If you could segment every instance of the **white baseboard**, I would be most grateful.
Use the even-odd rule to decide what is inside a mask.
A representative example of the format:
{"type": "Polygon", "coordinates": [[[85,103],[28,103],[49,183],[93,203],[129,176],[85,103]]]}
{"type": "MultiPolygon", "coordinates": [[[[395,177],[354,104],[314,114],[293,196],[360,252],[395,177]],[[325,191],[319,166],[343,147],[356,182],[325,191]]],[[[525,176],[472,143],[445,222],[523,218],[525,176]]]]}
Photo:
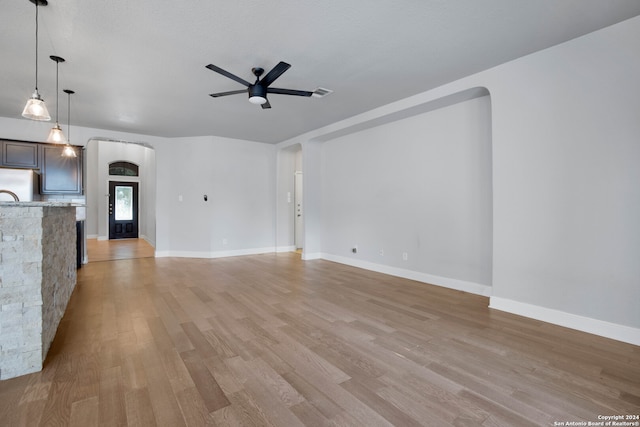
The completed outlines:
{"type": "Polygon", "coordinates": [[[280,246],[276,248],[276,252],[278,253],[289,252],[293,252],[297,249],[296,248],[295,246],[280,246]]]}
{"type": "Polygon", "coordinates": [[[322,258],[322,254],[320,253],[308,253],[304,251],[304,248],[303,251],[301,258],[303,260],[311,260],[320,259],[322,258]]]}
{"type": "Polygon", "coordinates": [[[323,253],[321,258],[331,261],[385,274],[417,281],[484,296],[491,296],[492,286],[483,285],[478,283],[443,277],[385,265],[378,264],[346,257],[323,253]]]}
{"type": "Polygon", "coordinates": [[[148,243],[155,248],[155,241],[150,240],[146,235],[141,235],[140,238],[144,240],[148,243]]]}
{"type": "Polygon", "coordinates": [[[497,297],[490,297],[490,308],[542,321],[612,339],[640,346],[640,329],[577,315],[553,309],[538,306],[497,297]]]}
{"type": "Polygon", "coordinates": [[[98,239],[98,235],[94,234],[90,234],[92,235],[86,235],[86,239],[98,239]]]}
{"type": "Polygon", "coordinates": [[[156,258],[167,257],[190,258],[208,258],[206,259],[229,257],[247,255],[252,255],[277,252],[275,247],[268,247],[266,248],[256,248],[236,250],[226,251],[202,252],[200,251],[156,251],[156,258]]]}

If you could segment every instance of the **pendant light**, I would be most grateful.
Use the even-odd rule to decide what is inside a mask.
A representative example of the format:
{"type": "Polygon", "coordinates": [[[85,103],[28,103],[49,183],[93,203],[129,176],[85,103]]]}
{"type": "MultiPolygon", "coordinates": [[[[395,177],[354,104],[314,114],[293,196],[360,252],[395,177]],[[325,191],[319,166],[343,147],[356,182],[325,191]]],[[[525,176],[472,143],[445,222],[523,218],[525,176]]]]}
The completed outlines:
{"type": "Polygon", "coordinates": [[[71,94],[76,93],[72,90],[68,89],[64,89],[63,91],[68,94],[68,124],[67,139],[67,143],[63,151],[62,156],[65,157],[77,157],[76,150],[69,144],[70,138],[70,100],[71,94]]]}
{"type": "Polygon", "coordinates": [[[38,91],[38,6],[45,6],[48,4],[47,0],[28,0],[36,5],[36,45],[35,90],[32,95],[32,96],[27,102],[22,114],[23,117],[33,120],[42,121],[49,121],[51,118],[44,102],[38,91]]]}
{"type": "Polygon", "coordinates": [[[58,56],[53,55],[49,58],[56,62],[56,124],[51,130],[47,139],[47,142],[62,144],[66,143],[66,139],[59,124],[58,119],[58,110],[59,92],[58,85],[59,79],[58,75],[59,63],[65,61],[64,59],[58,56]]]}

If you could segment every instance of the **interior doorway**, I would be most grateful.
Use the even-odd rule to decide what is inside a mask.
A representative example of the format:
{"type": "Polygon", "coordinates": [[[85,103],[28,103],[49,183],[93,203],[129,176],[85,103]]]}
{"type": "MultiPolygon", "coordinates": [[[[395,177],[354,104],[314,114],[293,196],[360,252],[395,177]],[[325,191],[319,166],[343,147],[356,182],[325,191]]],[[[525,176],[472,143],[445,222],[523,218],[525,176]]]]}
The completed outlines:
{"type": "Polygon", "coordinates": [[[302,171],[296,171],[294,181],[294,205],[295,209],[294,216],[294,241],[296,250],[300,250],[304,247],[303,236],[304,236],[303,229],[304,214],[303,211],[303,187],[302,182],[303,178],[302,171]]]}
{"type": "Polygon", "coordinates": [[[276,213],[277,217],[276,228],[276,247],[279,252],[296,252],[302,254],[305,242],[305,233],[304,229],[305,213],[303,198],[303,181],[302,148],[301,144],[293,144],[278,151],[278,172],[278,192],[276,213]]]}
{"type": "Polygon", "coordinates": [[[139,226],[138,201],[139,199],[137,182],[109,181],[109,211],[108,215],[109,219],[109,239],[131,239],[139,237],[139,226]]]}

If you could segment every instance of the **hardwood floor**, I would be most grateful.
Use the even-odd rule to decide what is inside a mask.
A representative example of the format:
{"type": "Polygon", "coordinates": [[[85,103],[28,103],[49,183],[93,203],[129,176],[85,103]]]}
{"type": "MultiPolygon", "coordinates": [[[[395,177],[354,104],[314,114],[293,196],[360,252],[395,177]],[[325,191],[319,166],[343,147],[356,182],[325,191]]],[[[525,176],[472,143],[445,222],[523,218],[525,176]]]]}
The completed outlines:
{"type": "Polygon", "coordinates": [[[386,426],[553,426],[554,422],[599,421],[598,415],[640,415],[640,347],[634,346],[488,309],[486,298],[366,271],[322,260],[302,262],[297,254],[269,254],[253,256],[213,259],[144,258],[89,263],[78,271],[78,283],[42,372],[0,382],[0,424],[11,426],[63,425],[184,426],[386,426]]]}
{"type": "Polygon", "coordinates": [[[96,262],[123,259],[154,257],[155,253],[155,249],[147,242],[143,239],[129,239],[107,240],[87,239],[86,243],[87,247],[87,255],[89,262],[96,262]]]}

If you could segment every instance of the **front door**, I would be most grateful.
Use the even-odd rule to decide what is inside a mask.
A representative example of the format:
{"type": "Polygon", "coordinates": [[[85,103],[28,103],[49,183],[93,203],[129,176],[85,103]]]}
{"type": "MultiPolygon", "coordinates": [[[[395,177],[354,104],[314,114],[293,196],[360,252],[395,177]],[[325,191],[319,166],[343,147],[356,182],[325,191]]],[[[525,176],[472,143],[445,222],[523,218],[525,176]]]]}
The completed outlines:
{"type": "Polygon", "coordinates": [[[138,183],[134,182],[123,182],[109,181],[109,239],[138,238],[138,183]]]}

